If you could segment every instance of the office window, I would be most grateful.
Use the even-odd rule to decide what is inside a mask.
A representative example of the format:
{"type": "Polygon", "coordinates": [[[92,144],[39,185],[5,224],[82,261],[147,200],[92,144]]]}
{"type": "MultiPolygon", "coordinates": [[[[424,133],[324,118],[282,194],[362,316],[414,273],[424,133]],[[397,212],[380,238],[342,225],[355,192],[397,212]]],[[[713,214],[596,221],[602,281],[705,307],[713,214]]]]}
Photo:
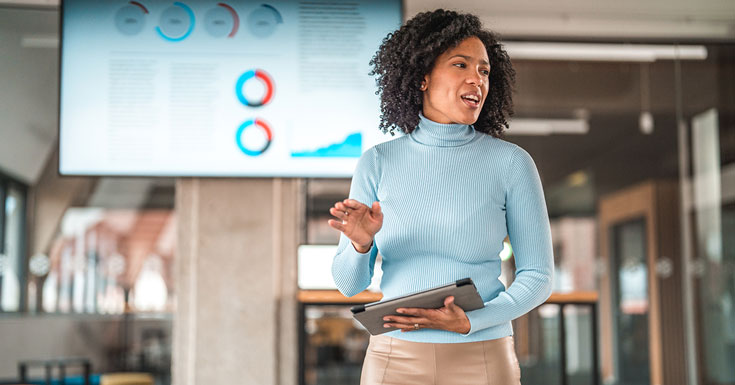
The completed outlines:
{"type": "Polygon", "coordinates": [[[173,179],[134,179],[100,178],[94,191],[84,205],[67,208],[60,219],[57,232],[47,247],[47,255],[32,256],[30,263],[29,310],[33,312],[91,314],[121,314],[126,312],[167,314],[172,312],[174,301],[173,263],[176,235],[176,218],[174,210],[174,190],[173,179]],[[34,269],[35,262],[44,262],[45,269],[34,269]]]}

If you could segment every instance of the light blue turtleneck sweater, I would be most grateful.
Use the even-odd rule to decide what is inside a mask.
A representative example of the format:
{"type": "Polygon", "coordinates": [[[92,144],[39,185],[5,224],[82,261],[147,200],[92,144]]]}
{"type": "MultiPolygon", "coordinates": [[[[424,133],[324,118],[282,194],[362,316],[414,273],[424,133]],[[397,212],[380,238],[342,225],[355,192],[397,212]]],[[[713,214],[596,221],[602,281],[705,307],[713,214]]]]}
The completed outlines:
{"type": "Polygon", "coordinates": [[[470,125],[436,123],[420,114],[419,126],[410,134],[372,147],[361,156],[352,179],[350,197],[369,206],[379,200],[384,216],[382,228],[375,236],[373,245],[367,253],[358,253],[343,233],[331,268],[334,280],[340,292],[349,297],[366,289],[370,283],[378,250],[382,256],[383,275],[380,286],[384,300],[445,284],[471,276],[485,304],[484,308],[467,312],[472,329],[466,334],[433,329],[404,332],[398,330],[385,334],[400,339],[419,342],[454,343],[495,339],[512,335],[511,321],[543,303],[550,295],[553,270],[552,239],[542,186],[534,161],[527,152],[515,144],[478,132],[470,125]],[[501,268],[500,252],[507,234],[515,256],[516,278],[507,290],[499,279],[501,268]]]}

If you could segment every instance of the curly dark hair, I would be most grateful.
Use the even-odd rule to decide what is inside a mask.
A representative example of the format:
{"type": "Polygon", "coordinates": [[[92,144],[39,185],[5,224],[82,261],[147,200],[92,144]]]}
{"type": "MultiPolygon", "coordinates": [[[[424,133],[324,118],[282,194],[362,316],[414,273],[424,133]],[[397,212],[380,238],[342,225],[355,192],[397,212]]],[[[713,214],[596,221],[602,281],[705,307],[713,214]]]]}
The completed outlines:
{"type": "Polygon", "coordinates": [[[419,88],[424,76],[430,73],[434,66],[437,57],[449,49],[457,46],[468,37],[474,36],[480,39],[486,48],[490,64],[489,91],[477,121],[473,126],[478,131],[500,138],[508,124],[506,119],[513,115],[512,94],[515,82],[515,73],[510,58],[499,42],[498,35],[483,28],[478,16],[440,9],[434,11],[419,13],[394,32],[388,34],[370,62],[373,67],[369,75],[377,75],[376,81],[381,101],[381,115],[380,129],[393,135],[396,128],[407,134],[413,131],[419,122],[418,112],[422,110],[423,94],[419,88]]]}

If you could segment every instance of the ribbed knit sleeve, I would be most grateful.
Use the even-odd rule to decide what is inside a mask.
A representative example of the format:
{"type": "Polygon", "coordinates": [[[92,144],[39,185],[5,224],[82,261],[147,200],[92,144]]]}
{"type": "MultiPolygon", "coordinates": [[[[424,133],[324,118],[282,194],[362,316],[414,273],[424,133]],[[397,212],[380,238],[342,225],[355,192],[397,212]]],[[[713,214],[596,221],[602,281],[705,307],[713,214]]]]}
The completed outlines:
{"type": "MultiPolygon", "coordinates": [[[[332,274],[338,290],[347,297],[353,296],[363,291],[370,285],[374,270],[378,249],[374,242],[369,251],[365,253],[357,252],[349,239],[341,232],[337,252],[332,263],[332,274]]],[[[371,148],[362,155],[358,162],[352,179],[349,197],[369,206],[377,199],[377,192],[378,175],[375,148],[371,148]]]]}
{"type": "Polygon", "coordinates": [[[553,252],[550,226],[541,181],[533,159],[524,149],[518,147],[512,155],[507,169],[505,195],[506,224],[515,259],[516,275],[512,284],[495,298],[485,303],[484,308],[467,312],[471,327],[470,331],[462,336],[468,336],[480,330],[511,321],[525,314],[545,301],[551,295],[553,270],[553,252]]]}

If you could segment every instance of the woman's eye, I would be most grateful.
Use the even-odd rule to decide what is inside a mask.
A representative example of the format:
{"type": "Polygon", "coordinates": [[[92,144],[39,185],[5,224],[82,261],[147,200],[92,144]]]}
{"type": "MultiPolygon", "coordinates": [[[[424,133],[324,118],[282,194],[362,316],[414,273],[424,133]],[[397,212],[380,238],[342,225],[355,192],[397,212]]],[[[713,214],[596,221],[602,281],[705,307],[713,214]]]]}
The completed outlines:
{"type": "Polygon", "coordinates": [[[463,63],[456,63],[453,65],[457,66],[461,66],[461,68],[464,68],[465,66],[465,64],[463,63]]]}

